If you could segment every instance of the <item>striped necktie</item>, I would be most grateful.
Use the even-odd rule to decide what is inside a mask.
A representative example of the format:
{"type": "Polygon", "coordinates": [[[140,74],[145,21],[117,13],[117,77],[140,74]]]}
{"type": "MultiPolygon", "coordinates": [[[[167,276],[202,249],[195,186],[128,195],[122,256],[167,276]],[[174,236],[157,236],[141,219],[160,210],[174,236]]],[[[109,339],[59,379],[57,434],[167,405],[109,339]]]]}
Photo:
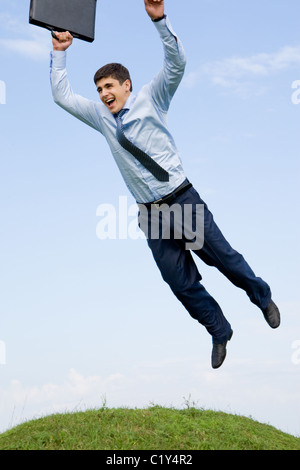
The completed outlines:
{"type": "Polygon", "coordinates": [[[124,133],[123,126],[122,118],[125,113],[128,109],[123,109],[119,112],[114,115],[116,119],[117,123],[117,131],[116,133],[117,139],[121,146],[129,152],[149,171],[160,181],[166,182],[169,181],[169,176],[168,172],[159,165],[148,155],[140,149],[134,145],[131,141],[127,139],[124,133]]]}

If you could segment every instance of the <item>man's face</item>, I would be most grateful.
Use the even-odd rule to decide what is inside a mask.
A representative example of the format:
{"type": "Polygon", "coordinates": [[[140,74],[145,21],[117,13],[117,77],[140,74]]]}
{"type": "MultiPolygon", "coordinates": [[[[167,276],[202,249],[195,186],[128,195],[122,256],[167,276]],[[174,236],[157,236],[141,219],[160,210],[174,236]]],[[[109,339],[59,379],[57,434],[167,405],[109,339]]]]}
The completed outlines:
{"type": "Polygon", "coordinates": [[[131,83],[130,80],[125,80],[124,84],[120,84],[119,81],[111,77],[105,77],[96,82],[97,90],[101,100],[113,115],[122,109],[128,98],[130,94],[131,83]]]}

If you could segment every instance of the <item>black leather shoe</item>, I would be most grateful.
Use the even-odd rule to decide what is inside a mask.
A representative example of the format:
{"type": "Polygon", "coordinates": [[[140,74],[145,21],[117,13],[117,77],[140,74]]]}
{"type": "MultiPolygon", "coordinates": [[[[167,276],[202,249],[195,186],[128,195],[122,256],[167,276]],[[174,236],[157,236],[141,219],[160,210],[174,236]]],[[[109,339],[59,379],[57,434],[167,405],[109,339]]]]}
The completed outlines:
{"type": "Polygon", "coordinates": [[[213,344],[212,354],[211,359],[212,368],[216,369],[220,367],[224,361],[226,356],[226,347],[227,343],[231,338],[233,334],[233,333],[232,329],[230,335],[226,341],[220,344],[213,344]]]}
{"type": "Polygon", "coordinates": [[[280,313],[278,308],[275,303],[271,300],[266,308],[267,309],[262,310],[264,315],[265,320],[266,320],[270,327],[274,329],[280,326],[280,313]]]}

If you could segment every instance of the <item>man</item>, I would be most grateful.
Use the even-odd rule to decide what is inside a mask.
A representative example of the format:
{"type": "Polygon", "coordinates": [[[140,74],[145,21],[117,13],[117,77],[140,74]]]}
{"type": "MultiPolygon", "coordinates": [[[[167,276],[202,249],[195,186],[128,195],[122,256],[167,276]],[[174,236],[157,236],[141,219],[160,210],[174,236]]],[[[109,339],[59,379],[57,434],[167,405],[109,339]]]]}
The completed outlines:
{"type": "Polygon", "coordinates": [[[219,368],[225,359],[227,343],[231,338],[233,332],[218,303],[213,299],[200,282],[201,278],[190,251],[186,248],[185,225],[181,223],[182,238],[178,237],[178,228],[170,221],[170,236],[152,236],[151,228],[153,211],[160,211],[162,207],[181,208],[183,216],[191,208],[192,217],[191,222],[194,228],[197,221],[197,209],[201,206],[204,211],[204,242],[193,248],[194,253],[207,264],[218,268],[234,285],[245,290],[251,301],[261,309],[266,320],[272,328],[277,328],[280,323],[279,310],[272,300],[270,288],[266,282],[257,277],[241,255],[232,248],[222,235],[205,203],[187,179],[173,138],[167,127],[166,119],[171,100],[183,76],[185,67],[185,54],[181,43],[173,31],[168,18],[164,13],[164,0],[145,0],[145,8],[160,36],[164,50],[164,64],[162,69],[151,82],[143,87],[137,95],[132,94],[132,82],[128,70],[122,65],[113,63],[100,68],[96,73],[94,79],[101,102],[95,102],[74,94],[67,79],[66,66],[66,50],[73,43],[71,33],[55,33],[57,37],[53,39],[53,48],[51,64],[51,79],[54,101],[67,111],[101,133],[106,139],[127,186],[141,208],[146,208],[147,216],[142,228],[147,234],[147,241],[163,278],[193,318],[203,325],[211,335],[213,344],[211,362],[213,368],[219,368]]]}

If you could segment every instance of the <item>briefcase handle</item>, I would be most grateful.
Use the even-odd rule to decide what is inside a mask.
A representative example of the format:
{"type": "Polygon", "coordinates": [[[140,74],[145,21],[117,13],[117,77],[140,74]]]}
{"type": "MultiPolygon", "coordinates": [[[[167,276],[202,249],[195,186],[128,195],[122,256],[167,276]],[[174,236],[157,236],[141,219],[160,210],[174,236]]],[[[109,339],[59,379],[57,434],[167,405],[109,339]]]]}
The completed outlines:
{"type": "Polygon", "coordinates": [[[51,34],[54,39],[59,40],[57,36],[55,34],[54,30],[51,30],[51,34]]]}

